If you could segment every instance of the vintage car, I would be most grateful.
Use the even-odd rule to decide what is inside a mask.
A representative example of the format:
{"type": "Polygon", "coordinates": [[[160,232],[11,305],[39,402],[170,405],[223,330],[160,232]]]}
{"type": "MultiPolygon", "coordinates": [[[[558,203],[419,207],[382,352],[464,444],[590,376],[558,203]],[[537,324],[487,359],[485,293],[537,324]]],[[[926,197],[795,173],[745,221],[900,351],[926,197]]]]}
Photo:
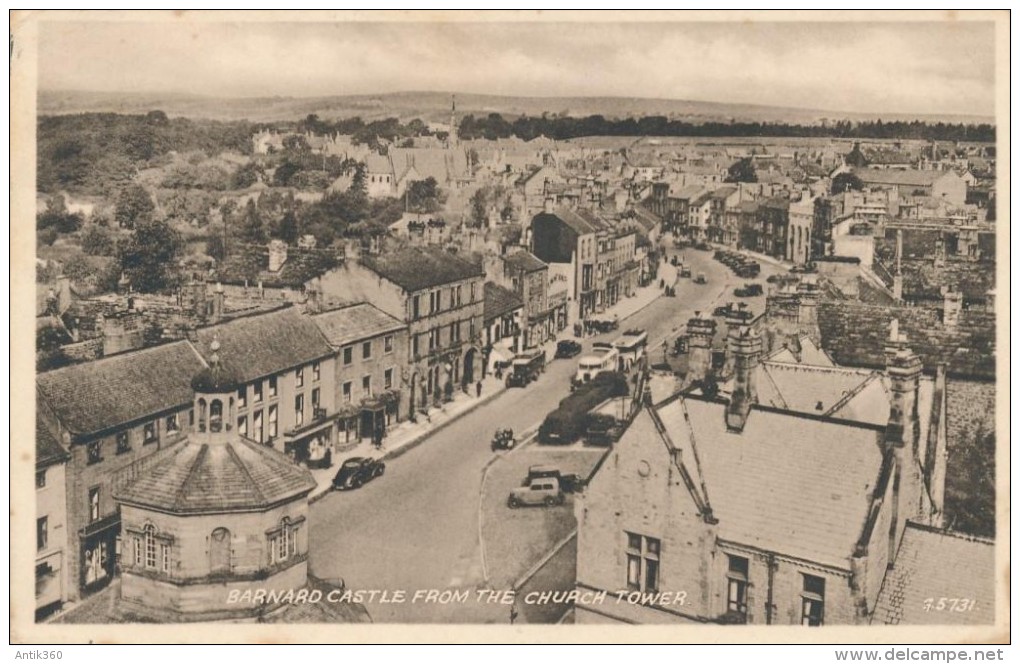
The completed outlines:
{"type": "Polygon", "coordinates": [[[538,379],[539,374],[545,370],[546,358],[544,349],[528,352],[515,356],[506,379],[506,387],[524,387],[538,379]]]}
{"type": "Polygon", "coordinates": [[[594,414],[594,413],[589,416],[584,438],[584,442],[590,445],[607,446],[618,440],[622,432],[621,428],[615,417],[611,415],[602,413],[594,414]]]}
{"type": "Polygon", "coordinates": [[[534,465],[529,467],[527,476],[523,482],[521,487],[527,487],[535,480],[546,478],[554,478],[558,479],[562,490],[566,493],[576,492],[582,489],[584,484],[584,480],[578,473],[562,473],[557,467],[546,465],[534,465]]]}
{"type": "Polygon", "coordinates": [[[367,482],[382,475],[385,469],[385,465],[382,461],[365,457],[352,457],[343,462],[333,479],[332,483],[333,489],[344,490],[358,488],[367,482]]]}
{"type": "Polygon", "coordinates": [[[557,477],[543,477],[530,480],[526,486],[511,489],[508,499],[508,506],[513,509],[522,506],[549,506],[562,505],[565,501],[565,494],[557,477]]]}
{"type": "Polygon", "coordinates": [[[760,284],[749,283],[741,287],[739,287],[734,290],[734,294],[738,297],[748,297],[759,296],[763,294],[763,290],[760,284]]]}
{"type": "Polygon", "coordinates": [[[509,428],[501,428],[496,431],[491,443],[491,448],[493,451],[502,450],[510,450],[514,448],[516,444],[513,430],[509,428]]]}
{"type": "Polygon", "coordinates": [[[706,277],[704,273],[698,273],[693,282],[696,284],[702,285],[707,283],[706,277]]]}
{"type": "Polygon", "coordinates": [[[579,342],[571,340],[562,340],[557,343],[555,358],[570,358],[582,353],[582,346],[579,342]]]}

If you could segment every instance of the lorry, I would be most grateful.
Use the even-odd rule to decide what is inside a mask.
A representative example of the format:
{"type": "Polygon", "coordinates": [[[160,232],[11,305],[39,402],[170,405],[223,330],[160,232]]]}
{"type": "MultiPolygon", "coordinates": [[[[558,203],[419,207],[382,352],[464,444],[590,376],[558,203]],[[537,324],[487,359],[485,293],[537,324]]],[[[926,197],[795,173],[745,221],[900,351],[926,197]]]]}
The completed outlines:
{"type": "Polygon", "coordinates": [[[506,381],[507,387],[524,387],[538,378],[539,374],[545,370],[546,359],[545,350],[534,350],[517,355],[513,358],[506,381]]]}

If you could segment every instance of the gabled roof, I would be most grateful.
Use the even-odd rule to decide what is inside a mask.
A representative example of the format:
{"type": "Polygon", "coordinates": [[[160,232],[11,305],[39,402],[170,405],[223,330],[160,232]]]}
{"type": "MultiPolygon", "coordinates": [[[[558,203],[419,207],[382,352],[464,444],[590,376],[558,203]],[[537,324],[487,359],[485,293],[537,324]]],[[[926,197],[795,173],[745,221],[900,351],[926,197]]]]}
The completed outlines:
{"type": "Polygon", "coordinates": [[[365,267],[409,292],[484,276],[481,265],[477,265],[455,254],[433,247],[407,247],[394,252],[376,256],[365,256],[360,260],[365,267]]]}
{"type": "Polygon", "coordinates": [[[872,618],[873,624],[992,624],[995,620],[995,588],[996,574],[994,541],[936,530],[911,523],[907,523],[893,566],[886,574],[872,618]],[[943,598],[948,602],[942,611],[936,604],[943,598]],[[960,604],[963,600],[969,604],[961,610],[960,604]]]}
{"type": "Polygon", "coordinates": [[[394,169],[388,157],[373,153],[371,153],[365,156],[366,173],[383,174],[393,174],[394,169]]]}
{"type": "Polygon", "coordinates": [[[732,186],[724,186],[716,189],[711,193],[712,198],[716,200],[723,200],[727,198],[737,191],[737,188],[732,186]]]}
{"type": "Polygon", "coordinates": [[[547,269],[548,265],[536,257],[529,251],[524,250],[515,252],[504,257],[503,259],[506,264],[525,273],[529,273],[547,269]]]}
{"type": "Polygon", "coordinates": [[[192,402],[191,378],[207,365],[187,340],[171,343],[117,355],[38,374],[36,378],[37,390],[63,426],[76,436],[94,434],[133,422],[154,417],[162,413],[185,406],[192,402]]]}
{"type": "Polygon", "coordinates": [[[301,314],[292,306],[275,311],[237,319],[197,330],[196,347],[208,361],[211,354],[210,345],[215,338],[220,342],[219,358],[223,366],[231,371],[242,382],[247,382],[294,368],[300,365],[319,360],[331,354],[332,350],[316,324],[308,317],[301,314]]]}
{"type": "Polygon", "coordinates": [[[146,468],[135,478],[114,490],[118,502],[179,514],[263,510],[308,494],[316,485],[310,473],[274,449],[242,437],[212,445],[190,440],[173,445],[158,452],[147,461],[146,468]]]}
{"type": "MultiPolygon", "coordinates": [[[[850,559],[865,523],[883,463],[880,427],[858,425],[756,407],[751,410],[741,434],[728,432],[725,421],[725,403],[691,398],[679,398],[654,407],[669,434],[681,449],[685,460],[696,456],[714,515],[718,520],[718,538],[849,570],[850,559]]],[[[615,448],[622,449],[627,445],[623,439],[615,448]]]]}
{"type": "Polygon", "coordinates": [[[69,453],[58,441],[46,427],[37,419],[35,428],[36,468],[41,469],[66,461],[69,457],[69,453]]]}
{"type": "Polygon", "coordinates": [[[486,282],[484,288],[484,308],[483,321],[490,321],[523,307],[523,301],[515,293],[492,282],[486,282]]]}
{"type": "Polygon", "coordinates": [[[337,348],[353,342],[370,339],[380,335],[401,330],[407,327],[404,323],[368,303],[361,303],[314,315],[312,319],[332,347],[337,348]]]}
{"type": "Polygon", "coordinates": [[[609,229],[609,225],[599,216],[590,210],[579,208],[576,210],[564,207],[559,207],[550,215],[545,213],[541,213],[535,217],[544,216],[553,216],[560,220],[579,235],[583,235],[595,233],[609,229]]]}

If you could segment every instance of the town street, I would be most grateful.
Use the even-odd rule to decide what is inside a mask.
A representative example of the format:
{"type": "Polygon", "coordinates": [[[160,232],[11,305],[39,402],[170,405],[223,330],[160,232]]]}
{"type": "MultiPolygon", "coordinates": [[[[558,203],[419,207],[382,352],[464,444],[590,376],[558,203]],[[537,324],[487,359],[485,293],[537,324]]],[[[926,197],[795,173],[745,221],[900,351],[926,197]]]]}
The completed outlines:
{"type": "MultiPolygon", "coordinates": [[[[495,455],[488,445],[496,427],[511,427],[519,433],[537,425],[569,391],[569,379],[576,369],[576,359],[551,361],[541,379],[524,389],[508,389],[504,394],[460,418],[421,445],[388,463],[384,476],[353,492],[334,492],[311,507],[309,532],[312,573],[324,579],[342,578],[351,589],[403,590],[407,594],[403,603],[366,602],[367,609],[375,622],[507,622],[508,606],[477,603],[475,589],[486,587],[480,543],[480,494],[483,470],[495,455]],[[468,602],[440,606],[412,601],[415,590],[467,589],[471,597],[468,602]]],[[[688,279],[678,280],[676,298],[661,297],[622,323],[620,328],[643,328],[649,332],[649,347],[652,363],[661,361],[662,341],[675,338],[694,311],[708,312],[718,304],[732,299],[732,288],[743,282],[712,258],[712,253],[688,249],[684,252],[694,274],[705,273],[709,283],[698,286],[688,279]]],[[[487,568],[490,583],[505,583],[506,573],[487,568]]],[[[618,332],[584,340],[586,351],[594,340],[613,340],[618,332]]],[[[759,314],[764,300],[756,297],[751,307],[759,314]]],[[[515,566],[527,569],[535,560],[522,560],[515,566]]],[[[527,448],[528,455],[538,457],[541,447],[527,448]]],[[[761,280],[775,269],[764,264],[761,280]]],[[[532,510],[540,519],[542,510],[532,510]]]]}

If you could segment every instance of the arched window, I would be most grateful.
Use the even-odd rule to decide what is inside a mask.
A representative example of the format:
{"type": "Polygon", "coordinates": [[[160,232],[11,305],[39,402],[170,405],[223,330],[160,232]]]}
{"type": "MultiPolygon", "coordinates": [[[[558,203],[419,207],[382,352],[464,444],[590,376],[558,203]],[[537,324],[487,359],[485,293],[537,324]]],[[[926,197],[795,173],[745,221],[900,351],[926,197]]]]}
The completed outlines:
{"type": "Polygon", "coordinates": [[[206,410],[206,401],[200,398],[198,401],[198,430],[203,433],[206,429],[206,421],[207,417],[206,410]]]}
{"type": "Polygon", "coordinates": [[[212,432],[217,432],[221,431],[223,423],[223,409],[222,402],[217,399],[210,402],[209,411],[209,430],[212,432]]]}
{"type": "Polygon", "coordinates": [[[210,572],[214,574],[219,573],[229,573],[232,567],[231,546],[231,534],[228,529],[220,527],[213,530],[210,536],[209,550],[210,568],[210,572]]]}

